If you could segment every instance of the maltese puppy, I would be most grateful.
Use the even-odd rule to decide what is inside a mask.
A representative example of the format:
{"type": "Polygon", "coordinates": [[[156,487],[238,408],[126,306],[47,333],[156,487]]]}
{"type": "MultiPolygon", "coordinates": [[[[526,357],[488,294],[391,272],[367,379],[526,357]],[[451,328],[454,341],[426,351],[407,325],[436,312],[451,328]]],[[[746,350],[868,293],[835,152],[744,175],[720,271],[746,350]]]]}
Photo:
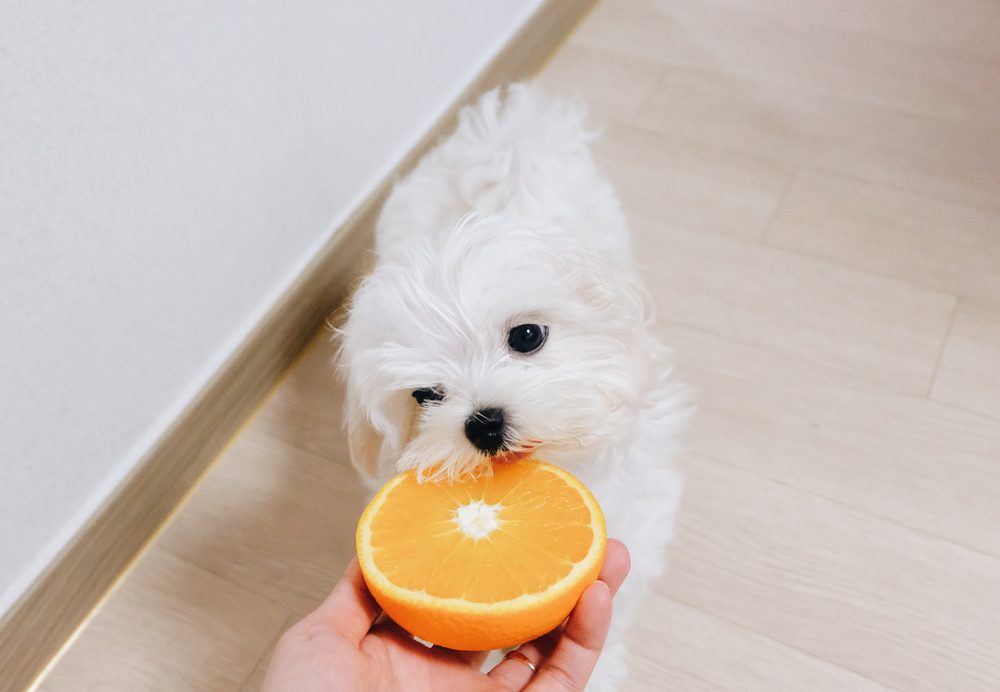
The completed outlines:
{"type": "Polygon", "coordinates": [[[584,108],[575,102],[550,98],[531,85],[514,85],[488,93],[461,113],[456,132],[430,152],[396,185],[379,218],[376,234],[377,266],[356,290],[341,337],[341,363],[347,375],[346,420],[352,461],[363,475],[378,482],[403,469],[417,469],[428,481],[446,481],[467,473],[488,472],[489,465],[532,456],[564,467],[590,487],[605,512],[609,535],[623,540],[630,547],[633,571],[616,600],[611,635],[590,687],[600,691],[616,688],[625,675],[625,638],[635,621],[637,598],[663,566],[682,483],[672,464],[676,437],[688,411],[683,389],[671,376],[668,352],[651,331],[651,304],[633,266],[628,229],[616,195],[590,156],[584,108]]]}

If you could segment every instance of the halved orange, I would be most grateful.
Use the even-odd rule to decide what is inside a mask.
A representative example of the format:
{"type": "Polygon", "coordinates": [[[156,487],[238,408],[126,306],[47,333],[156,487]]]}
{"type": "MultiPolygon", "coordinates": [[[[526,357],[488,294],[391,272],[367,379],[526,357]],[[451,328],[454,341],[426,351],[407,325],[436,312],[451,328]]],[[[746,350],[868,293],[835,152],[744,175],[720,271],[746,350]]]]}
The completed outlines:
{"type": "Polygon", "coordinates": [[[581,482],[563,469],[532,460],[494,465],[493,475],[447,484],[421,483],[413,471],[396,476],[381,488],[364,511],[357,528],[357,549],[361,569],[370,591],[387,614],[410,633],[437,645],[464,650],[485,650],[517,645],[550,631],[567,617],[585,588],[596,579],[604,559],[606,536],[604,517],[594,497],[581,482]]]}

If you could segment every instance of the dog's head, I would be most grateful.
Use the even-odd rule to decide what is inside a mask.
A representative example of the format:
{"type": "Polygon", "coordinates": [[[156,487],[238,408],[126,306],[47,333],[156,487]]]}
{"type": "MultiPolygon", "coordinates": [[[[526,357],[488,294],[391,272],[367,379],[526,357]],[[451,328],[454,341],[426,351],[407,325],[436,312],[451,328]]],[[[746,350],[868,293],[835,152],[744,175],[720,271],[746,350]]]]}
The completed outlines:
{"type": "Polygon", "coordinates": [[[505,223],[496,218],[466,218],[439,244],[416,244],[382,261],[356,292],[343,333],[340,364],[346,369],[347,393],[346,417],[352,460],[359,469],[370,476],[385,475],[393,469],[417,468],[426,477],[439,480],[482,471],[491,459],[508,460],[534,453],[549,461],[624,433],[635,390],[636,335],[648,318],[648,302],[629,271],[574,241],[571,231],[505,223]]]}

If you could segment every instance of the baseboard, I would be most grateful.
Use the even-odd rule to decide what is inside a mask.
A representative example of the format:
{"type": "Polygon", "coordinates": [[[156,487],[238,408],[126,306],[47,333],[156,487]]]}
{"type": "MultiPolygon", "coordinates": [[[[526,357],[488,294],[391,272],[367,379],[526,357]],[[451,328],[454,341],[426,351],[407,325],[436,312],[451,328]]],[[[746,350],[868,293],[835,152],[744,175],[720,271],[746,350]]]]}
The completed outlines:
{"type": "Polygon", "coordinates": [[[32,688],[83,622],[197,482],[207,468],[333,310],[342,302],[350,287],[364,271],[376,215],[395,175],[408,169],[437,138],[452,127],[458,109],[490,87],[531,75],[549,56],[592,5],[594,0],[546,0],[502,51],[474,80],[448,111],[355,212],[156,445],[21,599],[0,620],[0,692],[32,688]]]}

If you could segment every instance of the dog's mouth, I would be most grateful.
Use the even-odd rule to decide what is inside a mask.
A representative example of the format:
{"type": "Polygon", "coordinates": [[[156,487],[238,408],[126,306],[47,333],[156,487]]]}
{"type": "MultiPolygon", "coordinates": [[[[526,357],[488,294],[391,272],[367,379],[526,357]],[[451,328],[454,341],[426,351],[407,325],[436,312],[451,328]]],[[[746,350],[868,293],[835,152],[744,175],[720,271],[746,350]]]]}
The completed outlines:
{"type": "Polygon", "coordinates": [[[512,463],[530,457],[534,450],[524,450],[522,451],[515,451],[498,454],[491,457],[491,460],[496,463],[512,463]]]}
{"type": "Polygon", "coordinates": [[[491,456],[490,460],[496,463],[513,463],[531,457],[541,442],[540,440],[532,440],[517,445],[515,449],[510,451],[504,452],[491,456]]]}

